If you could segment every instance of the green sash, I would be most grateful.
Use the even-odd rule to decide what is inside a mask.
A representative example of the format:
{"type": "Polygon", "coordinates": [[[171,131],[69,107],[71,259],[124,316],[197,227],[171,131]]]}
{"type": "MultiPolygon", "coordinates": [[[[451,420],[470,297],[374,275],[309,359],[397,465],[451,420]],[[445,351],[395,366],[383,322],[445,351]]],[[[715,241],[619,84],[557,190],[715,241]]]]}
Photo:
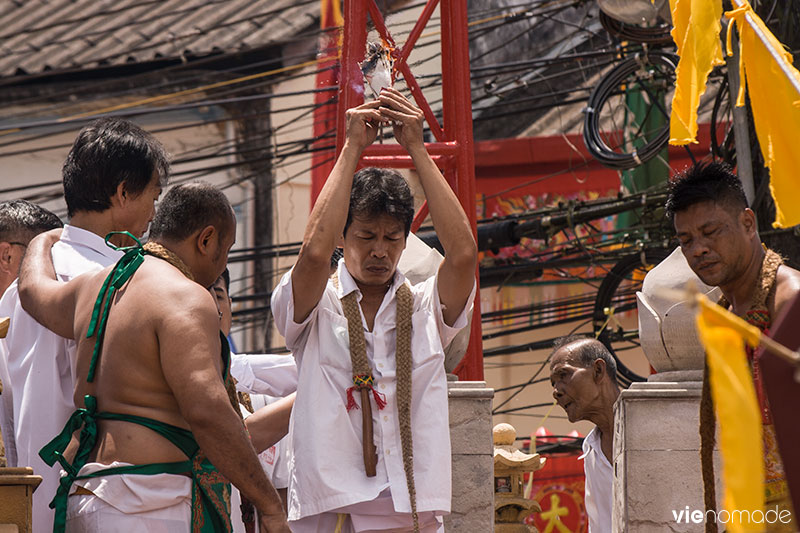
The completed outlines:
{"type": "MultiPolygon", "coordinates": [[[[97,398],[87,394],[84,398],[85,407],[74,412],[59,435],[41,449],[38,455],[51,467],[58,461],[66,473],[61,479],[55,496],[49,506],[55,509],[54,533],[64,533],[69,491],[75,481],[103,476],[125,474],[151,475],[164,473],[173,474],[190,474],[192,478],[192,520],[191,533],[232,532],[230,516],[230,485],[203,454],[190,431],[152,419],[138,416],[104,412],[97,412],[97,398]],[[78,474],[97,444],[97,420],[116,420],[134,423],[151,429],[171,442],[187,456],[187,461],[115,467],[80,476],[78,474]],[[80,431],[78,450],[72,464],[63,456],[74,432],[80,431]]],[[[100,354],[111,301],[115,292],[130,278],[142,263],[146,252],[139,241],[129,233],[122,232],[135,240],[137,245],[124,248],[116,248],[108,240],[115,232],[106,236],[106,244],[125,253],[109,274],[104,282],[95,304],[87,336],[96,335],[95,345],[86,382],[92,382],[100,354]]],[[[220,333],[222,344],[221,356],[224,364],[223,379],[228,375],[230,357],[229,345],[224,335],[220,333]]]]}

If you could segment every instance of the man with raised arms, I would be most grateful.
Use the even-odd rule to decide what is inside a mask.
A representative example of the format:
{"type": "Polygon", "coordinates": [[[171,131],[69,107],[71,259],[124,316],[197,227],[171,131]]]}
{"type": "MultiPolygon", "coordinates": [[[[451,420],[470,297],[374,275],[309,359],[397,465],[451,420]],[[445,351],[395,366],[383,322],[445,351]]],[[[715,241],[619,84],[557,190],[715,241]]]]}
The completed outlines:
{"type": "Polygon", "coordinates": [[[230,531],[230,480],[260,511],[262,531],[288,532],[279,497],[264,474],[243,425],[230,402],[223,381],[229,369],[227,344],[219,333],[219,318],[213,298],[207,289],[222,272],[235,237],[235,218],[225,195],[210,185],[197,183],[175,186],[164,198],[151,229],[151,243],[131,247],[115,267],[62,284],[55,282],[45,237],[33,242],[22,268],[19,285],[22,304],[40,322],[62,336],[77,339],[77,372],[74,402],[85,409],[75,412],[63,432],[40,452],[52,464],[65,449],[73,432],[83,427],[77,454],[65,454],[72,460],[54,501],[56,510],[55,531],[68,530],[96,532],[133,531],[230,531]]]}
{"type": "Polygon", "coordinates": [[[290,460],[289,513],[293,532],[442,531],[441,516],[451,510],[449,418],[443,348],[467,322],[475,292],[476,244],[466,215],[423,144],[423,113],[395,89],[384,89],[378,99],[346,111],[346,143],[312,210],[297,263],[274,290],[271,305],[276,325],[299,364],[298,392],[290,424],[293,441],[290,460]],[[411,288],[397,268],[413,218],[413,197],[405,180],[394,170],[367,168],[355,173],[363,150],[375,140],[379,124],[392,122],[395,138],[411,157],[425,193],[433,223],[446,254],[436,275],[411,288]],[[344,256],[330,279],[329,262],[336,245],[343,244],[344,256]]]}

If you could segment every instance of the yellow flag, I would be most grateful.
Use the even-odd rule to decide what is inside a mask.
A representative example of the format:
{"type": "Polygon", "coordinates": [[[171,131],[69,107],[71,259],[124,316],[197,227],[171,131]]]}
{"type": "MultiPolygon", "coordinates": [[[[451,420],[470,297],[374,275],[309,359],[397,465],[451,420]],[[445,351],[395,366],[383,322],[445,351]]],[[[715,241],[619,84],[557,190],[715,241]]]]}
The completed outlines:
{"type": "Polygon", "coordinates": [[[697,142],[697,112],[701,96],[705,91],[708,75],[714,65],[723,64],[719,35],[721,27],[722,5],[721,0],[670,0],[673,28],[672,33],[680,59],[676,71],[676,80],[671,112],[670,127],[670,144],[681,145],[697,142]]]}
{"type": "Polygon", "coordinates": [[[756,328],[754,336],[751,326],[734,315],[709,302],[704,296],[700,298],[701,306],[697,318],[698,333],[706,351],[709,368],[712,395],[719,427],[719,445],[722,458],[724,493],[723,508],[730,513],[731,519],[726,526],[730,533],[763,531],[763,522],[757,523],[748,520],[756,510],[764,511],[764,478],[765,474],[761,416],[752,378],[744,350],[744,340],[757,343],[760,334],[756,328]]]}
{"type": "MultiPolygon", "coordinates": [[[[800,182],[797,172],[800,167],[800,152],[797,148],[797,138],[800,131],[800,95],[792,83],[794,79],[800,86],[800,72],[792,66],[792,56],[769,30],[748,4],[725,15],[735,21],[739,34],[741,50],[740,58],[743,62],[757,135],[765,162],[770,171],[770,187],[776,206],[776,216],[775,227],[787,227],[800,224],[800,182]],[[753,25],[766,35],[769,43],[769,49],[756,34],[753,25]],[[771,47],[776,53],[778,60],[770,52],[771,47]]],[[[741,91],[736,105],[745,104],[741,91]]]]}

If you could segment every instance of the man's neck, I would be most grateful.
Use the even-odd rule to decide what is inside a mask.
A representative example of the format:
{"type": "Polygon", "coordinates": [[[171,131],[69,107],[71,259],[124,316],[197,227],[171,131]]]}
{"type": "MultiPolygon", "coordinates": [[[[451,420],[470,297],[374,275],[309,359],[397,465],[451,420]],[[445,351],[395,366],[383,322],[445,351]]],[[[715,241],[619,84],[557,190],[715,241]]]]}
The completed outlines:
{"type": "Polygon", "coordinates": [[[597,426],[601,436],[605,435],[612,436],[613,428],[613,406],[620,393],[619,387],[608,380],[602,387],[600,393],[598,400],[599,408],[589,414],[586,418],[597,426]]]}
{"type": "Polygon", "coordinates": [[[741,275],[734,280],[720,287],[725,298],[731,305],[734,312],[741,315],[750,307],[753,295],[760,285],[759,280],[765,252],[760,243],[754,243],[754,249],[746,268],[741,275]]]}
{"type": "Polygon", "coordinates": [[[103,238],[114,230],[114,224],[107,210],[102,212],[95,212],[83,211],[75,213],[69,222],[70,226],[76,227],[93,233],[103,238]]]}
{"type": "Polygon", "coordinates": [[[362,295],[363,299],[371,301],[382,301],[391,286],[391,282],[384,285],[367,285],[356,281],[356,284],[362,295]]]}

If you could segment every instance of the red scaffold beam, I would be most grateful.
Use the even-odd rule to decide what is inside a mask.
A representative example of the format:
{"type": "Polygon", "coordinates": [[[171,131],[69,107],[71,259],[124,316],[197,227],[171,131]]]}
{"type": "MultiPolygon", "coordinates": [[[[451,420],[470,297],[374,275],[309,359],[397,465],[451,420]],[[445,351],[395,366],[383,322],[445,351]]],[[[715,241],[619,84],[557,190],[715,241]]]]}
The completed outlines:
{"type": "MultiPolygon", "coordinates": [[[[336,127],[336,154],[340,154],[345,138],[345,111],[362,103],[364,98],[364,82],[359,64],[365,57],[368,14],[377,32],[386,43],[394,47],[395,69],[403,78],[415,102],[423,112],[435,142],[425,144],[429,152],[453,189],[468,217],[474,234],[476,230],[476,203],[468,41],[467,9],[465,0],[429,0],[404,44],[398,49],[374,0],[348,0],[344,5],[344,17],[336,127]],[[441,22],[443,123],[439,123],[414,76],[407,62],[413,48],[438,4],[440,8],[441,22]]],[[[469,348],[455,371],[461,380],[483,380],[483,366],[479,291],[475,297],[469,348]]],[[[413,168],[411,160],[400,146],[392,144],[370,146],[362,156],[361,165],[397,168],[413,168]]],[[[321,172],[312,174],[312,203],[322,186],[321,172]]],[[[427,215],[427,204],[415,216],[415,230],[427,215]]],[[[476,283],[479,276],[476,268],[476,283]]]]}

